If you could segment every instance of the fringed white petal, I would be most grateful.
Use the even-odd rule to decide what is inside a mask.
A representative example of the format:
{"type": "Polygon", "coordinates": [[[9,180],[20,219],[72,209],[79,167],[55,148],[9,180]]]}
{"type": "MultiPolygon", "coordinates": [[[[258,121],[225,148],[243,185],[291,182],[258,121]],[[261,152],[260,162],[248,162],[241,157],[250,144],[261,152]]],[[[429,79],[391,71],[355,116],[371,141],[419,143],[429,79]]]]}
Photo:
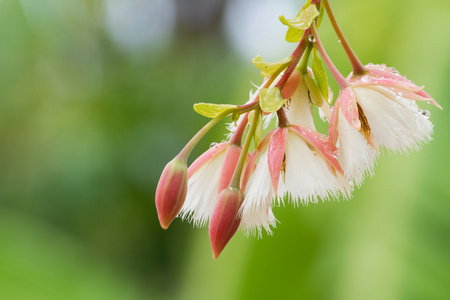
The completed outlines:
{"type": "Polygon", "coordinates": [[[320,119],[325,122],[330,122],[332,114],[332,110],[329,104],[327,103],[323,103],[322,107],[319,107],[318,110],[320,119]]]}
{"type": "Polygon", "coordinates": [[[418,150],[422,144],[430,141],[433,130],[433,126],[427,117],[423,116],[421,111],[413,101],[404,98],[387,88],[381,87],[366,88],[362,87],[358,88],[354,88],[355,95],[366,116],[373,135],[374,142],[378,147],[382,146],[391,151],[403,153],[410,149],[418,150]]]}
{"type": "Polygon", "coordinates": [[[304,80],[302,80],[299,86],[295,91],[291,98],[291,100],[287,114],[289,121],[293,124],[303,125],[315,129],[314,124],[310,103],[307,86],[304,80]]]}
{"type": "Polygon", "coordinates": [[[263,118],[264,122],[263,125],[263,129],[267,129],[270,125],[273,119],[276,114],[277,113],[271,113],[267,115],[264,115],[263,118]]]}
{"type": "Polygon", "coordinates": [[[257,235],[258,237],[262,237],[262,228],[264,228],[268,234],[272,234],[270,226],[276,227],[276,220],[271,210],[270,206],[274,197],[274,191],[272,186],[270,173],[267,160],[268,151],[266,147],[261,154],[255,170],[250,178],[245,191],[245,199],[241,207],[240,212],[242,217],[240,226],[245,234],[257,235]]]}
{"type": "Polygon", "coordinates": [[[368,175],[372,176],[374,173],[374,166],[378,153],[373,147],[368,144],[361,133],[360,133],[350,125],[343,115],[341,111],[339,111],[338,120],[338,129],[339,137],[338,141],[339,145],[339,161],[347,179],[354,182],[357,186],[361,185],[365,176],[368,175]]]}
{"type": "Polygon", "coordinates": [[[184,204],[179,214],[179,217],[190,222],[193,222],[193,225],[197,227],[201,227],[205,226],[214,210],[217,201],[218,187],[218,178],[220,178],[220,174],[226,151],[222,151],[221,153],[206,163],[194,173],[188,182],[187,196],[184,204]]]}
{"type": "MultiPolygon", "coordinates": [[[[229,132],[225,134],[227,139],[228,140],[229,140],[236,130],[244,118],[245,114],[241,114],[238,119],[237,122],[231,122],[226,124],[226,127],[229,132]]],[[[257,95],[258,96],[259,95],[259,91],[261,87],[259,87],[257,86],[252,83],[257,89],[257,90],[254,94],[251,89],[249,93],[249,100],[244,104],[247,104],[255,101],[257,95]]]]}
{"type": "Polygon", "coordinates": [[[285,185],[283,187],[286,196],[296,205],[300,203],[305,205],[310,202],[317,203],[319,198],[327,201],[329,197],[336,198],[342,193],[344,197],[348,197],[351,190],[350,186],[340,173],[337,178],[330,170],[325,162],[311,150],[304,140],[295,134],[289,133],[287,138],[286,151],[285,185]]]}

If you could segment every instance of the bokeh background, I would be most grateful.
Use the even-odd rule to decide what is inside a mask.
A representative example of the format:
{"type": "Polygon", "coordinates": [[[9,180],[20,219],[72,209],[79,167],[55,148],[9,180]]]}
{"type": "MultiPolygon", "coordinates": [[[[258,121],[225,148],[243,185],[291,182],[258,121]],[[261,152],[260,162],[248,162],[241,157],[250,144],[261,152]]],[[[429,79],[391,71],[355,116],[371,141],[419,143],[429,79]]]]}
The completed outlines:
{"type": "MultiPolygon", "coordinates": [[[[278,21],[278,15],[294,16],[305,1],[288,0],[0,0],[0,299],[304,299],[450,299],[450,195],[449,172],[450,120],[448,116],[450,71],[450,2],[407,0],[330,1],[340,24],[353,48],[364,63],[387,63],[421,85],[444,107],[444,112],[429,106],[435,126],[434,140],[419,151],[400,156],[385,153],[378,162],[375,175],[354,193],[352,200],[330,202],[294,208],[290,206],[275,208],[275,214],[280,222],[272,236],[264,235],[262,239],[236,234],[217,261],[212,258],[207,229],[193,229],[192,225],[177,219],[167,231],[160,229],[154,204],[154,194],[161,170],[207,120],[192,111],[195,102],[242,103],[247,100],[249,91],[263,80],[250,59],[259,54],[270,62],[289,56],[294,46],[284,42],[285,27],[278,21]]],[[[344,75],[352,70],[326,19],[319,31],[328,53],[344,75]]],[[[224,139],[224,126],[218,126],[194,149],[194,158],[208,148],[210,143],[224,139]]]]}

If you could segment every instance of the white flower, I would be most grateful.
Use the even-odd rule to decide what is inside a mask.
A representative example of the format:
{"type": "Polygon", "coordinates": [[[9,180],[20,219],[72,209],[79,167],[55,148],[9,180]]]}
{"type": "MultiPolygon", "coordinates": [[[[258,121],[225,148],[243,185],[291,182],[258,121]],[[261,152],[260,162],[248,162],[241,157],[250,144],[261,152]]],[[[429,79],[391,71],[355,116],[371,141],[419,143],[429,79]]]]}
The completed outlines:
{"type": "Polygon", "coordinates": [[[223,163],[224,162],[226,150],[230,144],[227,143],[221,143],[211,148],[198,158],[194,162],[188,169],[188,183],[186,199],[184,204],[179,214],[179,217],[190,222],[193,222],[194,226],[202,227],[207,224],[216,204],[219,185],[219,180],[223,163]]]}
{"type": "Polygon", "coordinates": [[[414,101],[426,101],[440,107],[434,100],[419,87],[412,82],[404,78],[395,71],[384,66],[367,66],[368,72],[361,76],[349,76],[350,85],[342,90],[336,102],[330,124],[330,139],[338,145],[340,150],[340,162],[347,177],[358,185],[362,183],[364,176],[368,174],[372,175],[375,162],[378,155],[377,151],[382,148],[398,153],[403,153],[410,149],[418,149],[424,143],[430,141],[433,130],[433,126],[429,119],[429,111],[421,111],[414,101]]]}

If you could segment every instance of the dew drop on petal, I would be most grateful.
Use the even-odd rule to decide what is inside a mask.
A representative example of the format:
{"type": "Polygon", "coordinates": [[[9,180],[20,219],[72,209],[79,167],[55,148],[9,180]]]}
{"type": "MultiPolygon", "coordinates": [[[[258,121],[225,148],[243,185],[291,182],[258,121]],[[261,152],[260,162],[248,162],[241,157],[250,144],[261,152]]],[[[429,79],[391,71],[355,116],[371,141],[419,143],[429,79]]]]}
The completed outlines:
{"type": "Polygon", "coordinates": [[[431,114],[429,111],[425,110],[422,111],[422,116],[426,118],[426,119],[430,118],[431,114]]]}
{"type": "Polygon", "coordinates": [[[337,159],[339,159],[339,154],[338,150],[334,150],[336,151],[333,151],[333,157],[337,159]]]}
{"type": "Polygon", "coordinates": [[[368,83],[370,81],[369,77],[365,76],[361,78],[361,81],[365,83],[368,83]]]}
{"type": "Polygon", "coordinates": [[[216,142],[214,142],[210,144],[210,148],[211,148],[218,145],[218,143],[216,142]]]}
{"type": "Polygon", "coordinates": [[[430,101],[427,101],[427,104],[430,104],[430,101]]]}
{"type": "Polygon", "coordinates": [[[403,96],[403,94],[404,93],[400,92],[396,94],[396,99],[400,100],[403,96]]]}
{"type": "Polygon", "coordinates": [[[312,34],[311,35],[310,34],[308,38],[309,42],[314,43],[316,40],[315,36],[312,34]]]}

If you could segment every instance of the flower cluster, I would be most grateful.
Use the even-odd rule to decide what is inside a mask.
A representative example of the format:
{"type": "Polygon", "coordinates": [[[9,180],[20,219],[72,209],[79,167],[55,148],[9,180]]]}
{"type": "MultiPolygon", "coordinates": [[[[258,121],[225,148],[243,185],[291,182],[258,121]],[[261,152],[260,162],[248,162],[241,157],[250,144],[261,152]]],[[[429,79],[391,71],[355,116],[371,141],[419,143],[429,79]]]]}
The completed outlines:
{"type": "Polygon", "coordinates": [[[217,258],[239,227],[247,234],[262,235],[263,230],[270,234],[277,221],[272,209],[286,201],[295,205],[313,203],[326,199],[350,198],[354,188],[361,185],[367,175],[373,175],[375,162],[383,149],[399,154],[414,149],[431,140],[433,130],[429,111],[419,109],[417,102],[426,102],[441,108],[422,88],[385,65],[361,64],[338,27],[327,0],[309,0],[294,19],[279,18],[288,28],[285,40],[299,44],[290,57],[275,63],[265,63],[259,55],[252,61],[261,71],[265,81],[244,105],[223,105],[204,103],[195,104],[194,108],[197,112],[211,119],[184,148],[176,158],[166,165],[156,191],[156,205],[161,226],[166,229],[177,216],[200,227],[208,224],[213,256],[217,258]],[[354,71],[345,78],[338,71],[327,54],[320,40],[317,30],[325,10],[349,58],[354,71]],[[231,132],[228,140],[212,146],[188,167],[187,160],[193,148],[210,128],[227,116],[232,116],[231,132]],[[338,97],[334,100],[323,65],[324,61],[340,88],[338,97]],[[313,115],[315,109],[329,125],[327,136],[316,130],[313,115]],[[250,152],[250,145],[254,143],[254,150],[250,152]],[[276,117],[276,122],[271,122],[272,117],[276,117]]]}

